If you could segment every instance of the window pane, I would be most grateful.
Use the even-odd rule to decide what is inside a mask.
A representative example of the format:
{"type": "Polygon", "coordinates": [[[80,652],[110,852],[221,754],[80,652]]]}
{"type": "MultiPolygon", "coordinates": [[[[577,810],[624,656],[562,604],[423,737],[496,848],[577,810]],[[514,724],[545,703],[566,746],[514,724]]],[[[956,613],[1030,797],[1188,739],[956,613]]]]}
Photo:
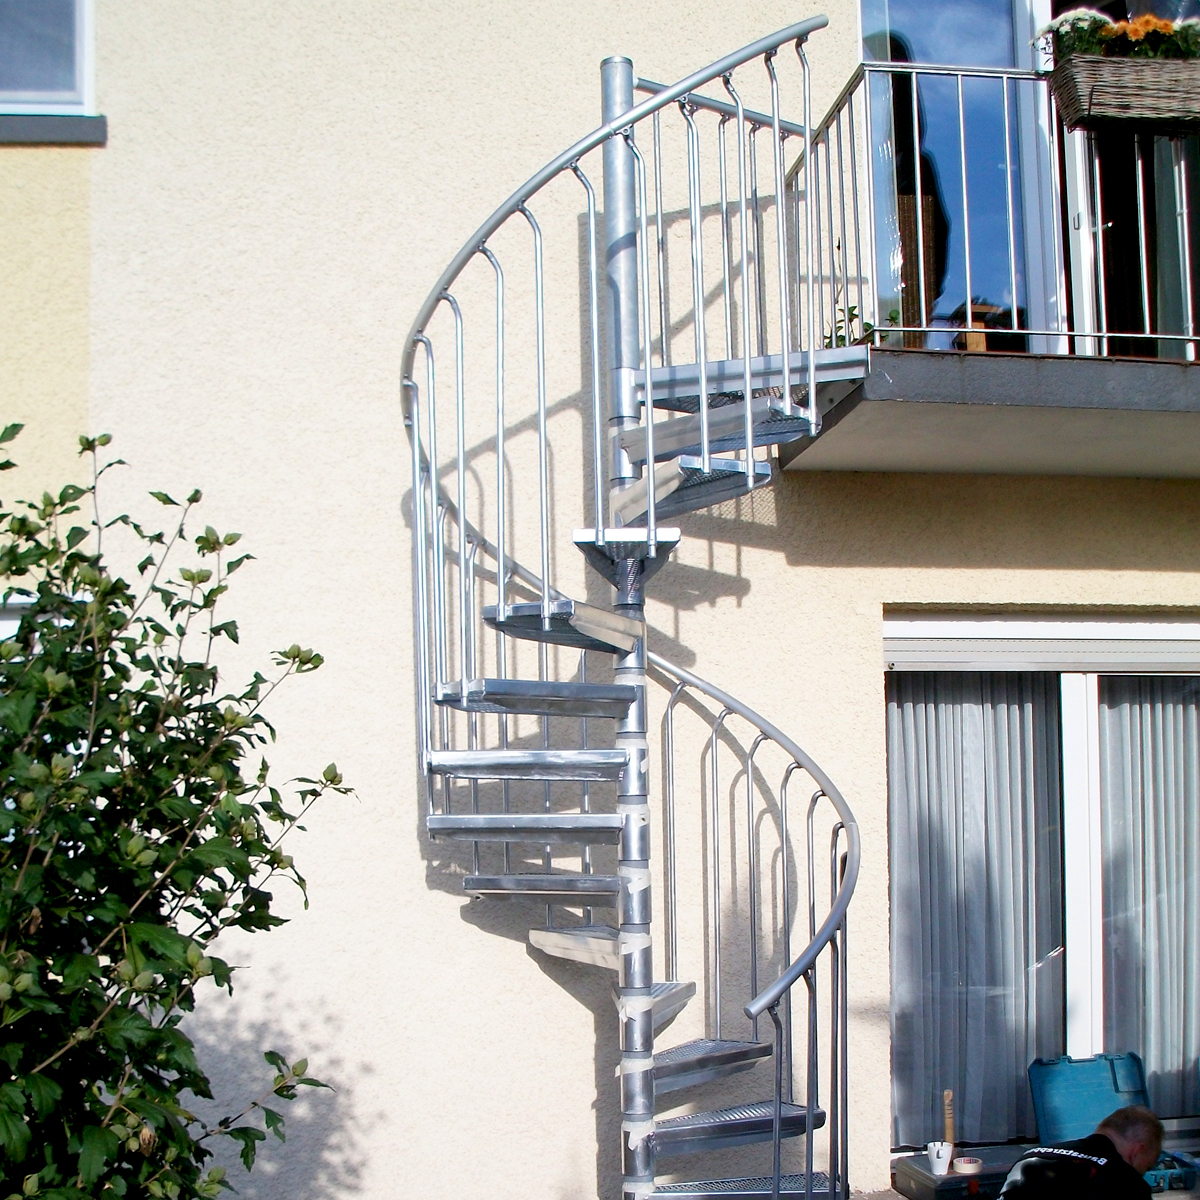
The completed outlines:
{"type": "Polygon", "coordinates": [[[999,1142],[1037,1134],[1026,1072],[1031,1060],[1064,1052],[1064,1002],[1059,701],[1058,677],[1052,674],[895,673],[888,675],[888,750],[892,987],[891,1009],[894,1144],[917,1146],[942,1135],[942,1089],[953,1088],[960,1141],[999,1142]]]}
{"type": "Polygon", "coordinates": [[[77,89],[75,41],[75,0],[0,0],[0,93],[75,93],[77,89]]]}
{"type": "Polygon", "coordinates": [[[907,0],[863,0],[862,9],[865,55],[874,60],[946,64],[960,66],[1014,66],[1014,26],[1011,0],[907,0]]]}
{"type": "Polygon", "coordinates": [[[1114,1052],[1134,1051],[1144,1059],[1150,1104],[1163,1118],[1200,1114],[1200,782],[1200,679],[1193,677],[1114,677],[1100,679],[1100,720],[1105,972],[1105,1049],[1114,1052]]]}

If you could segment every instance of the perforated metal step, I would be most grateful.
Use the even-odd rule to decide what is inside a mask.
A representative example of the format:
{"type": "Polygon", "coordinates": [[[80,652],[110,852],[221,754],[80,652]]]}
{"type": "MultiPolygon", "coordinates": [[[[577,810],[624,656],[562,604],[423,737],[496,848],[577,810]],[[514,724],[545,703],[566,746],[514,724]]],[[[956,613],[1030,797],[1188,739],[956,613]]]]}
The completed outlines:
{"type": "MultiPolygon", "coordinates": [[[[810,434],[808,418],[789,404],[786,412],[777,412],[764,397],[752,403],[752,446],[757,447],[792,441],[810,434]]],[[[701,454],[703,427],[700,415],[696,414],[655,422],[654,434],[656,463],[686,456],[695,456],[701,454]]],[[[736,401],[710,410],[708,414],[709,450],[713,454],[744,449],[746,442],[744,401],[736,401]]],[[[614,444],[626,452],[635,463],[646,462],[648,441],[646,428],[644,424],[614,434],[614,444]]]]}
{"type": "MultiPolygon", "coordinates": [[[[665,981],[653,983],[648,992],[653,1014],[653,1026],[656,1031],[676,1016],[696,994],[696,983],[689,981],[665,981]]],[[[620,1013],[625,1002],[614,988],[613,999],[620,1013]]],[[[631,997],[628,1004],[639,1005],[645,1002],[642,996],[631,997]]]]}
{"type": "Polygon", "coordinates": [[[620,889],[620,879],[616,876],[559,874],[535,874],[483,876],[469,876],[464,878],[464,891],[476,897],[515,898],[531,898],[543,901],[602,906],[614,904],[620,889]]]}
{"type": "MultiPolygon", "coordinates": [[[[678,1183],[658,1186],[652,1196],[669,1196],[676,1200],[707,1200],[711,1197],[719,1197],[723,1200],[761,1200],[772,1195],[773,1177],[766,1176],[678,1183]]],[[[811,1193],[807,1190],[807,1180],[805,1174],[793,1173],[781,1176],[779,1195],[787,1200],[797,1200],[810,1194],[816,1200],[829,1200],[830,1192],[828,1176],[823,1172],[814,1172],[812,1176],[811,1193]]]]}
{"type": "Polygon", "coordinates": [[[428,768],[433,773],[459,778],[476,779],[495,778],[506,779],[599,781],[619,780],[627,764],[628,757],[625,751],[613,749],[547,750],[496,749],[492,750],[439,750],[429,752],[428,768]]]}
{"type": "MultiPolygon", "coordinates": [[[[660,1155],[689,1153],[770,1140],[773,1135],[774,1101],[768,1100],[706,1112],[700,1112],[658,1121],[654,1132],[655,1146],[660,1155]]],[[[789,1138],[803,1135],[808,1128],[809,1114],[806,1107],[785,1103],[782,1108],[781,1135],[789,1138]]],[[[825,1111],[813,1110],[813,1128],[821,1128],[825,1121],[825,1111]]]]}
{"type": "Polygon", "coordinates": [[[550,955],[572,961],[618,970],[620,965],[617,949],[618,930],[611,926],[588,925],[563,928],[531,930],[528,935],[529,942],[536,948],[550,955]]]}
{"type": "MultiPolygon", "coordinates": [[[[702,460],[697,456],[685,456],[671,463],[660,465],[656,470],[656,478],[661,477],[662,472],[673,468],[678,476],[677,484],[669,490],[659,488],[663,498],[656,500],[656,518],[667,520],[746,494],[754,487],[769,483],[773,474],[772,463],[765,461],[755,461],[753,485],[748,478],[742,461],[712,457],[708,473],[702,469],[702,460]]],[[[641,509],[629,517],[631,523],[637,524],[646,521],[644,485],[639,494],[641,509]]]]}
{"type": "Polygon", "coordinates": [[[468,681],[466,703],[461,700],[461,681],[439,684],[437,691],[437,702],[454,708],[480,712],[611,718],[621,718],[636,698],[636,689],[625,685],[510,679],[479,679],[468,681]]]}
{"type": "Polygon", "coordinates": [[[571,599],[551,601],[549,617],[544,622],[541,603],[527,602],[509,605],[501,619],[496,605],[485,606],[482,611],[483,621],[509,636],[524,640],[540,641],[580,649],[622,654],[631,650],[644,630],[641,624],[621,615],[571,599]]]}
{"type": "Polygon", "coordinates": [[[773,1054],[771,1043],[750,1042],[727,1040],[697,1039],[655,1054],[654,1059],[655,1087],[656,1095],[704,1083],[714,1079],[748,1070],[773,1054]]]}
{"type": "Polygon", "coordinates": [[[587,843],[618,844],[625,819],[617,814],[582,813],[480,814],[433,814],[427,818],[427,828],[433,836],[476,841],[586,844],[587,843]]]}

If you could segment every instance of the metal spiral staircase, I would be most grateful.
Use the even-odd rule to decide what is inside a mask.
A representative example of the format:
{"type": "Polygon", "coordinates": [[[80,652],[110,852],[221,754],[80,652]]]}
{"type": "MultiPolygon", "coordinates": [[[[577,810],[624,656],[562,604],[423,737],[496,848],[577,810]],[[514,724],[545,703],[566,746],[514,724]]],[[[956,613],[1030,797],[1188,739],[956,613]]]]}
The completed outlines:
{"type": "Polygon", "coordinates": [[[602,64],[603,126],[549,163],[492,215],[450,263],[422,306],[405,344],[401,386],[411,448],[417,713],[429,836],[458,850],[464,892],[484,901],[532,901],[530,943],[543,953],[614,974],[619,1044],[623,1197],[847,1196],[846,912],[860,864],[858,827],[840,792],[793,740],[734,697],[646,649],[645,587],[680,543],[681,530],[659,522],[744,495],[772,480],[774,446],[819,432],[822,412],[862,379],[866,348],[844,344],[825,316],[846,305],[846,238],[836,239],[815,172],[806,40],[827,24],[818,16],[763,39],[670,87],[638,81],[624,58],[602,64]],[[682,1183],[670,1177],[687,1155],[754,1143],[772,1146],[771,1166],[752,1176],[682,1183]],[[703,1006],[703,1035],[670,1045],[665,1028],[692,1000],[703,1006]],[[569,540],[557,527],[563,514],[582,510],[592,521],[569,540]],[[662,786],[651,790],[651,732],[660,733],[662,786]],[[698,1112],[690,1097],[719,1086],[727,1102],[698,1112]],[[652,813],[663,825],[663,856],[651,854],[652,813]],[[803,109],[799,122],[782,118],[785,95],[803,109]],[[671,283],[690,290],[690,305],[672,304],[671,283]],[[789,819],[788,791],[810,798],[789,819]],[[651,914],[651,891],[663,892],[662,920],[651,914]],[[794,74],[780,80],[781,49],[794,74]],[[754,1083],[773,1064],[775,1084],[754,1083]],[[593,178],[603,178],[601,216],[593,178]]]}

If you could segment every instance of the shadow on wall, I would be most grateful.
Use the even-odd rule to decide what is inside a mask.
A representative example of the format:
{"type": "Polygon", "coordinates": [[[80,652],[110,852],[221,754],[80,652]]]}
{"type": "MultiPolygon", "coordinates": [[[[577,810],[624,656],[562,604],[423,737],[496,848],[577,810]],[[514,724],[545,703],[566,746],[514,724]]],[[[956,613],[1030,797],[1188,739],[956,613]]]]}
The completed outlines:
{"type": "Polygon", "coordinates": [[[1200,518],[1200,481],[1115,478],[829,472],[780,472],[772,488],[678,520],[685,537],[781,553],[791,566],[991,569],[1200,571],[1200,544],[1193,535],[1200,518]]]}
{"type": "MultiPolygon", "coordinates": [[[[208,1068],[216,1101],[194,1100],[193,1110],[210,1124],[236,1112],[269,1089],[274,1072],[261,1057],[264,1050],[276,1049],[291,1061],[306,1055],[312,1074],[329,1084],[332,1090],[303,1088],[295,1102],[269,1105],[282,1113],[286,1122],[286,1145],[270,1134],[260,1145],[254,1172],[247,1173],[238,1158],[238,1147],[225,1139],[213,1139],[215,1155],[210,1165],[222,1165],[228,1169],[228,1181],[243,1200],[302,1195],[309,1200],[342,1200],[363,1191],[363,1165],[373,1128],[384,1116],[366,1116],[358,1110],[353,1092],[341,1080],[371,1073],[371,1063],[349,1064],[335,1050],[342,1038],[342,1017],[311,1010],[293,1033],[284,1032],[278,1020],[239,1021],[220,1003],[198,1009],[185,1026],[196,1045],[198,1060],[208,1068]]],[[[280,997],[268,993],[262,1000],[264,1009],[273,1012],[280,997]]]]}

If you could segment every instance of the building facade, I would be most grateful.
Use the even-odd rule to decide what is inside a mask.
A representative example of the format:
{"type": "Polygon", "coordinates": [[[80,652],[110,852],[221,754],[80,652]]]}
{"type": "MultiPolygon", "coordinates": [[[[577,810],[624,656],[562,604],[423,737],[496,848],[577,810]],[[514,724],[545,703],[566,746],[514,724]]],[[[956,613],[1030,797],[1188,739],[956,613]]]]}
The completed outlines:
{"type": "MultiPolygon", "coordinates": [[[[1166,137],[1100,145],[1056,127],[1030,42],[1051,11],[966,0],[940,9],[837,2],[806,43],[822,190],[797,174],[799,133],[781,142],[786,188],[774,187],[770,122],[759,132],[753,299],[743,303],[736,119],[724,125],[727,209],[716,196],[719,109],[693,110],[704,180],[691,205],[686,117],[663,110],[661,203],[647,181],[647,260],[665,250],[639,305],[662,369],[749,358],[739,346],[809,348],[860,364],[822,396],[824,431],[759,449],[770,483],[664,519],[681,539],[645,590],[646,647],[731,694],[811,753],[853,810],[862,849],[844,957],[848,1182],[855,1191],[887,1186],[891,1153],[935,1135],[943,1088],[957,1092],[961,1140],[991,1144],[1033,1135],[1022,1070],[1034,1056],[1135,1049],[1147,1062],[1159,1111],[1184,1122],[1200,1108],[1196,1075],[1196,676],[1200,675],[1199,388],[1192,380],[1191,140],[1166,137]],[[1121,169],[1142,185],[1142,209],[1113,192],[1121,169]],[[815,253],[799,259],[811,194],[815,253]],[[697,242],[709,267],[692,302],[697,242]],[[1093,235],[1135,212],[1133,231],[1093,235]]],[[[502,200],[601,121],[601,60],[627,55],[635,76],[669,83],[814,13],[772,3],[397,8],[381,3],[178,4],[69,0],[0,85],[3,421],[25,421],[5,493],[34,494],[71,476],[78,433],[108,431],[127,466],[105,485],[111,511],[147,511],[147,490],[204,488],[204,521],[241,531],[255,556],[230,598],[243,638],[227,669],[244,672],[293,640],[320,648],[328,664],[277,703],[277,770],[299,775],[335,759],[358,796],[325,807],[292,850],[310,880],[311,907],[271,938],[230,949],[246,965],[234,1005],[203,1007],[195,1028],[238,1095],[268,1045],[305,1054],[337,1092],[313,1100],[243,1192],[456,1196],[465,1191],[614,1197],[629,1180],[613,972],[529,944],[545,910],[526,900],[469,899],[471,844],[429,839],[427,780],[413,734],[438,725],[414,630],[413,538],[420,521],[400,380],[408,329],[446,266],[502,200]]],[[[615,325],[601,270],[592,304],[587,196],[568,168],[531,206],[544,241],[542,385],[550,519],[523,525],[539,483],[537,309],[528,227],[490,243],[506,267],[509,554],[535,574],[544,553],[558,591],[606,608],[613,600],[572,540],[592,519],[591,376],[615,325]]],[[[661,735],[672,688],[648,682],[651,954],[657,977],[698,983],[697,996],[660,1030],[661,1046],[750,1028],[739,1012],[807,942],[804,904],[781,913],[793,937],[746,957],[740,923],[785,895],[759,881],[740,828],[752,727],[715,739],[730,771],[713,786],[712,696],[679,707],[671,921],[661,735]],[[714,911],[725,919],[726,974],[712,964],[714,911]]],[[[480,464],[495,453],[494,343],[467,341],[466,366],[455,369],[454,324],[430,325],[442,388],[440,482],[495,517],[480,464]],[[472,407],[462,471],[454,461],[458,380],[472,407]]],[[[660,1164],[662,1181],[770,1174],[770,1143],[757,1142],[660,1164]]],[[[679,1094],[686,1113],[769,1098],[771,1069],[764,1064],[679,1094]]],[[[481,257],[456,290],[471,338],[487,323],[496,277],[481,257]]],[[[803,122],[803,82],[789,41],[778,53],[782,119],[803,122]]],[[[778,774],[752,795],[750,823],[780,814],[778,774]]],[[[771,114],[769,78],[756,56],[744,105],[771,114]]],[[[605,239],[604,171],[583,165],[596,192],[598,239],[605,239]]],[[[453,611],[461,558],[451,537],[444,579],[453,611]]],[[[449,616],[446,659],[456,680],[462,624],[449,616]]],[[[533,643],[512,650],[514,672],[539,675],[533,643]]],[[[538,748],[545,728],[524,715],[510,734],[538,748]]],[[[802,1170],[801,1138],[785,1141],[785,1169],[802,1170]]],[[[732,105],[719,76],[696,93],[732,105]]],[[[552,656],[548,675],[576,679],[576,665],[552,656]]],[[[480,603],[497,598],[480,552],[480,603]]],[[[656,164],[649,123],[634,141],[656,164]]],[[[588,746],[614,744],[599,718],[588,746]]]]}

